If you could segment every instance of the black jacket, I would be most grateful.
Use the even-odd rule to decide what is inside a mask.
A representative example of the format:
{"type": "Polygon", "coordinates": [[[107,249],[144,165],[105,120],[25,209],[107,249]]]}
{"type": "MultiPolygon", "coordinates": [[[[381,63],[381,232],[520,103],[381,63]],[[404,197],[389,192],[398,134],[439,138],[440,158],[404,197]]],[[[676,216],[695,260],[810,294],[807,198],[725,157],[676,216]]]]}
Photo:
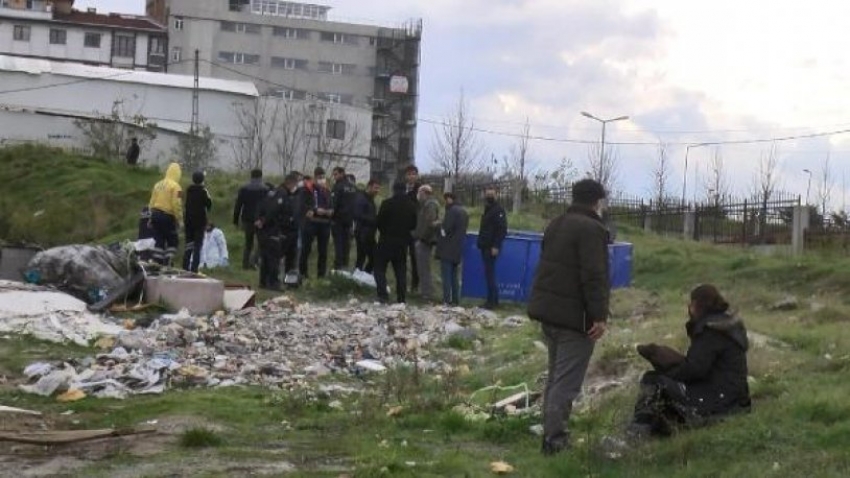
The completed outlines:
{"type": "Polygon", "coordinates": [[[306,186],[300,190],[301,211],[304,215],[305,221],[314,223],[329,224],[332,219],[327,216],[318,216],[317,209],[332,210],[332,201],[330,192],[325,188],[315,184],[310,190],[306,186]],[[312,218],[307,218],[306,214],[311,211],[315,214],[312,218]]]}
{"type": "Polygon", "coordinates": [[[349,226],[353,223],[355,212],[355,204],[358,192],[357,187],[346,178],[342,178],[335,183],[332,192],[332,207],[334,211],[334,221],[342,225],[349,226]]]}
{"type": "Polygon", "coordinates": [[[242,187],[239,191],[234,209],[233,218],[233,223],[238,226],[241,220],[242,224],[252,224],[256,219],[257,210],[260,204],[266,197],[269,190],[260,180],[253,180],[242,187]]]}
{"type": "Polygon", "coordinates": [[[412,233],[416,226],[417,216],[416,205],[405,195],[397,195],[383,201],[379,210],[376,223],[380,236],[379,243],[387,245],[405,245],[409,243],[412,237],[412,233]]]}
{"type": "Polygon", "coordinates": [[[749,407],[750,401],[748,382],[748,367],[746,354],[749,346],[745,326],[739,318],[724,314],[691,320],[687,324],[687,330],[691,343],[684,361],[664,374],[687,386],[687,394],[699,411],[705,414],[721,413],[736,407],[749,407]]]}
{"type": "Polygon", "coordinates": [[[296,214],[296,200],[295,193],[290,193],[284,189],[278,188],[274,192],[269,194],[266,199],[262,201],[258,209],[257,215],[257,219],[262,222],[262,226],[259,230],[259,234],[270,236],[282,235],[287,236],[294,233],[297,229],[296,214]]]}
{"type": "Polygon", "coordinates": [[[436,255],[440,260],[447,261],[454,264],[461,264],[465,241],[468,228],[469,218],[465,209],[460,204],[454,204],[451,206],[447,207],[442,225],[440,236],[438,240],[436,255]]]}
{"type": "Polygon", "coordinates": [[[140,155],[140,147],[138,143],[132,143],[128,149],[126,153],[125,157],[128,163],[128,164],[135,165],[137,162],[140,155]]]}
{"type": "Polygon", "coordinates": [[[608,231],[595,211],[574,206],[550,223],[544,234],[540,259],[534,279],[527,312],[531,319],[554,326],[584,332],[590,329],[593,321],[605,321],[609,314],[610,287],[609,272],[608,231]]]}
{"type": "Polygon", "coordinates": [[[501,249],[503,241],[507,234],[507,217],[505,209],[498,202],[486,206],[481,220],[477,244],[479,249],[485,250],[493,248],[501,249]]]}
{"type": "Polygon", "coordinates": [[[365,191],[361,191],[356,197],[354,216],[355,221],[357,225],[356,229],[358,237],[363,238],[374,237],[377,230],[377,208],[374,197],[370,196],[365,191]]]}
{"type": "Polygon", "coordinates": [[[206,188],[202,185],[193,184],[187,188],[184,212],[184,223],[187,230],[197,230],[204,229],[207,224],[207,212],[212,208],[212,201],[206,188]]]}

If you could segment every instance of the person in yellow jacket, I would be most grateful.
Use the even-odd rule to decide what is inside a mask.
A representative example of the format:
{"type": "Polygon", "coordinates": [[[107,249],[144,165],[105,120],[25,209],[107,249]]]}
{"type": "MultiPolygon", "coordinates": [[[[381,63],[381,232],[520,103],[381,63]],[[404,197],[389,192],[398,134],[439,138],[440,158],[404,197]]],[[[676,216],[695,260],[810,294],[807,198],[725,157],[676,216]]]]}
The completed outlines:
{"type": "Polygon", "coordinates": [[[179,222],[183,215],[182,190],[180,183],[182,175],[181,166],[177,163],[172,163],[168,166],[164,179],[156,183],[153,188],[149,206],[151,213],[151,217],[149,225],[152,229],[156,243],[153,253],[154,261],[164,265],[171,265],[178,248],[179,238],[179,222]]]}

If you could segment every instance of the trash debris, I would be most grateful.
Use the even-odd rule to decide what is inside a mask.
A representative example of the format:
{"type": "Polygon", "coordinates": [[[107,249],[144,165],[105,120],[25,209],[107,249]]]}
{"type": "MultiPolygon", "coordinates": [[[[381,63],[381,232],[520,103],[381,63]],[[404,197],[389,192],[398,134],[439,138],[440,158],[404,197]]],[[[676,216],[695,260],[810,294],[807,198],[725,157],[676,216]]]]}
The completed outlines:
{"type": "Polygon", "coordinates": [[[0,442],[6,441],[36,445],[59,445],[115,437],[121,437],[135,435],[156,433],[156,429],[151,427],[137,427],[139,428],[119,429],[88,430],[53,431],[47,432],[0,432],[0,442]]]}
{"type": "Polygon", "coordinates": [[[91,304],[102,300],[110,291],[120,288],[127,278],[135,273],[136,264],[132,251],[128,248],[84,245],[71,245],[51,249],[38,253],[29,263],[27,267],[28,271],[37,273],[41,285],[53,285],[74,296],[91,304]]]}
{"type": "Polygon", "coordinates": [[[224,309],[230,312],[239,311],[254,305],[256,294],[253,290],[247,289],[227,289],[224,291],[223,302],[224,309]]]}
{"type": "Polygon", "coordinates": [[[394,417],[400,416],[404,410],[404,407],[400,406],[394,406],[389,409],[386,415],[386,416],[391,418],[394,417]]]}
{"type": "Polygon", "coordinates": [[[520,327],[528,321],[525,317],[519,316],[510,316],[505,319],[502,323],[503,327],[511,328],[515,328],[520,327]]]}
{"type": "Polygon", "coordinates": [[[799,302],[797,298],[793,296],[788,296],[773,304],[770,308],[771,311],[791,311],[795,310],[799,308],[799,302]]]}
{"type": "Polygon", "coordinates": [[[535,424],[537,425],[532,425],[529,429],[530,433],[538,437],[542,437],[544,434],[544,428],[542,424],[535,424]]]}
{"type": "Polygon", "coordinates": [[[224,282],[206,278],[192,278],[160,276],[147,278],[144,288],[147,301],[153,303],[162,303],[171,310],[187,309],[196,314],[211,314],[222,308],[225,294],[224,282]]]}
{"type": "Polygon", "coordinates": [[[387,370],[387,368],[379,362],[375,360],[361,360],[356,363],[357,367],[367,371],[374,372],[383,372],[387,370]]]}
{"type": "Polygon", "coordinates": [[[490,468],[492,473],[500,475],[509,474],[514,472],[514,467],[507,463],[502,461],[498,461],[490,463],[490,468]]]}
{"type": "Polygon", "coordinates": [[[30,410],[13,407],[5,406],[0,405],[0,413],[11,413],[28,415],[37,416],[41,416],[42,414],[41,412],[30,410]]]}
{"type": "Polygon", "coordinates": [[[66,392],[57,396],[57,401],[63,403],[73,402],[81,400],[86,398],[86,394],[82,391],[78,389],[71,389],[66,392]]]}

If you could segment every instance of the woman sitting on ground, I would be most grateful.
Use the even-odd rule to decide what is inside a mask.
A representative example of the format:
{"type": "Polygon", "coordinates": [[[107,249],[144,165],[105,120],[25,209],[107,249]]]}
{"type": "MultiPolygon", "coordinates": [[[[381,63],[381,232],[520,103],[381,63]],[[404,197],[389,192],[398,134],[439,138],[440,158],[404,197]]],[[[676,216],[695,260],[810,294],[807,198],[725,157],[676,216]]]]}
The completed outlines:
{"type": "Polygon", "coordinates": [[[682,356],[671,349],[653,344],[639,347],[639,352],[654,364],[655,371],[647,372],[641,380],[641,391],[636,404],[633,421],[629,428],[630,434],[639,436],[654,435],[667,436],[680,426],[693,427],[706,424],[714,419],[736,413],[749,411],[751,406],[748,383],[747,351],[748,347],[747,333],[742,321],[729,312],[729,305],[713,285],[701,285],[691,292],[688,310],[690,319],[686,324],[690,345],[686,356],[682,356]]]}

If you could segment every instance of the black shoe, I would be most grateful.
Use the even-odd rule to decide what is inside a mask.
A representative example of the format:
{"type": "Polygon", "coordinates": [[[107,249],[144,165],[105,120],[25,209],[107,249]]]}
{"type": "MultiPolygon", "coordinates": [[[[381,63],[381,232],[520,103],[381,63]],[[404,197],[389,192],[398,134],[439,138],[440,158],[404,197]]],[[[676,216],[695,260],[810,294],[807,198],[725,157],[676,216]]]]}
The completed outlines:
{"type": "Polygon", "coordinates": [[[541,451],[544,456],[553,456],[561,452],[570,448],[569,441],[569,435],[565,434],[560,434],[543,440],[541,451]]]}

